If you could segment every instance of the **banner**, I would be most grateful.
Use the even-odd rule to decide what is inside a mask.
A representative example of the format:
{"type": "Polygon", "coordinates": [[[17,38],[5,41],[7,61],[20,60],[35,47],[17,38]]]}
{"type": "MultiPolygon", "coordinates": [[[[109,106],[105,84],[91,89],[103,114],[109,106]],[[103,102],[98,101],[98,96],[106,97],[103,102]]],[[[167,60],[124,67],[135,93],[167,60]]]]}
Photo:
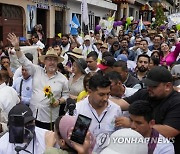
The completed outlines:
{"type": "Polygon", "coordinates": [[[26,21],[27,25],[27,32],[29,35],[36,24],[36,6],[32,5],[27,5],[27,13],[26,18],[27,16],[26,20],[27,19],[26,21]]]}
{"type": "Polygon", "coordinates": [[[89,24],[88,8],[87,5],[87,1],[86,0],[82,0],[81,7],[82,20],[86,26],[87,25],[89,24]]]}
{"type": "Polygon", "coordinates": [[[176,14],[172,14],[167,17],[168,19],[168,27],[170,28],[174,25],[180,24],[180,13],[174,13],[176,14]]]}

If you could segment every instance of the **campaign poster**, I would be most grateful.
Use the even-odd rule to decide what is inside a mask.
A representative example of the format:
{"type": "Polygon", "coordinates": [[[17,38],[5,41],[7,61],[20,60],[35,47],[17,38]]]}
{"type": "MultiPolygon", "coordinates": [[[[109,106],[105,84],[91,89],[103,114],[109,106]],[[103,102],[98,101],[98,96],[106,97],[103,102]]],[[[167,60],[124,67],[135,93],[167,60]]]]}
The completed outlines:
{"type": "Polygon", "coordinates": [[[34,26],[35,26],[37,22],[36,23],[37,18],[36,17],[37,11],[36,6],[32,5],[27,5],[27,17],[26,15],[27,21],[26,19],[27,23],[27,33],[30,34],[34,26]]]}

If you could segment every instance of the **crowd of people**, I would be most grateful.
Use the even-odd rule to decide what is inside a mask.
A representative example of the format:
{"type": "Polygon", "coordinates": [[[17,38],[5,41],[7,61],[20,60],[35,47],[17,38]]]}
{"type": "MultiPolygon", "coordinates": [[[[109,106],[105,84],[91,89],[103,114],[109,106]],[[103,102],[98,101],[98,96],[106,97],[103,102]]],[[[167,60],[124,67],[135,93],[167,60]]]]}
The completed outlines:
{"type": "Polygon", "coordinates": [[[180,62],[180,37],[179,30],[166,28],[153,30],[150,26],[138,32],[134,29],[126,30],[122,26],[117,30],[105,36],[102,32],[95,32],[91,29],[88,34],[82,37],[78,34],[74,35],[69,34],[55,35],[53,42],[49,45],[46,44],[46,40],[41,26],[37,26],[29,41],[20,40],[14,33],[9,33],[8,38],[10,45],[0,46],[0,60],[1,60],[0,73],[0,154],[9,153],[13,154],[19,150],[20,153],[44,154],[73,153],[83,154],[92,153],[100,153],[105,154],[109,152],[113,154],[120,153],[127,154],[131,153],[136,154],[180,154],[180,62]],[[14,144],[9,142],[10,117],[14,115],[23,115],[25,128],[24,143],[20,144],[14,144]],[[83,145],[81,145],[70,140],[76,118],[80,114],[91,118],[91,123],[83,145]],[[115,143],[116,137],[123,138],[142,138],[144,143],[115,143]],[[69,97],[74,104],[67,105],[69,97]],[[31,52],[23,52],[27,50],[31,50],[31,52]],[[73,112],[69,112],[73,107],[73,112]],[[37,58],[37,62],[33,61],[37,58]]]}

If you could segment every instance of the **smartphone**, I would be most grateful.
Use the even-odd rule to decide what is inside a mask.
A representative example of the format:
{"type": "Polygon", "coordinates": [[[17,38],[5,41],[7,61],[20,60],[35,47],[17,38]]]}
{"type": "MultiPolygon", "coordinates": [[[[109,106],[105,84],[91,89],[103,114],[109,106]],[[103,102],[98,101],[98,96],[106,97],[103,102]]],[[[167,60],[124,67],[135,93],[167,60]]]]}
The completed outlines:
{"type": "Polygon", "coordinates": [[[12,143],[23,143],[24,141],[24,116],[20,115],[11,115],[9,119],[9,142],[12,143]]]}
{"type": "Polygon", "coordinates": [[[19,41],[25,41],[28,40],[24,37],[19,37],[19,41]]]}
{"type": "Polygon", "coordinates": [[[83,144],[88,130],[91,123],[91,121],[92,119],[83,115],[79,114],[76,122],[71,136],[71,140],[80,144],[83,144]]]}

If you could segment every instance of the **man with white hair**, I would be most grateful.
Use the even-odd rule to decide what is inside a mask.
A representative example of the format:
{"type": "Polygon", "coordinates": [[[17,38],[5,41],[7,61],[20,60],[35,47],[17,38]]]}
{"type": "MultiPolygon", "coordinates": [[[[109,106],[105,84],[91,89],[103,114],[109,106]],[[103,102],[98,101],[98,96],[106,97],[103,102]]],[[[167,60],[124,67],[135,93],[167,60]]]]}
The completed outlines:
{"type": "Polygon", "coordinates": [[[30,102],[30,107],[33,113],[34,117],[36,117],[36,126],[47,129],[52,129],[52,124],[58,116],[59,114],[59,105],[65,102],[68,96],[68,83],[67,79],[64,75],[57,71],[57,64],[63,61],[63,58],[58,56],[54,49],[51,49],[47,51],[46,55],[39,57],[40,61],[44,61],[45,67],[43,68],[39,66],[34,64],[26,58],[22,51],[20,49],[19,45],[19,41],[15,34],[14,33],[10,33],[7,38],[15,48],[16,53],[20,63],[27,69],[33,80],[32,91],[32,98],[30,102]],[[50,99],[49,98],[45,96],[45,92],[42,91],[46,88],[44,87],[50,87],[53,94],[53,96],[55,100],[53,103],[50,103],[50,99]]]}

